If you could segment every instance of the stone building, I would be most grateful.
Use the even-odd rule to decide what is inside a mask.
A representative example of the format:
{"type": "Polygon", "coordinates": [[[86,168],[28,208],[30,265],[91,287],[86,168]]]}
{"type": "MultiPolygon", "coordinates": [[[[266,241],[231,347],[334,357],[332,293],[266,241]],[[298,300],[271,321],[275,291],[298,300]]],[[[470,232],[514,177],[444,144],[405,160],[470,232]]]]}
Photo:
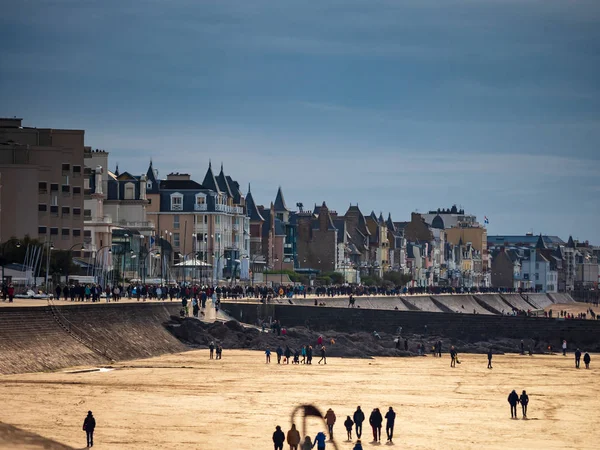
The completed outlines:
{"type": "Polygon", "coordinates": [[[328,207],[324,201],[321,206],[315,209],[316,213],[297,213],[296,217],[297,229],[297,238],[298,260],[301,261],[303,266],[312,268],[327,272],[335,271],[338,266],[338,230],[334,223],[328,207]]]}

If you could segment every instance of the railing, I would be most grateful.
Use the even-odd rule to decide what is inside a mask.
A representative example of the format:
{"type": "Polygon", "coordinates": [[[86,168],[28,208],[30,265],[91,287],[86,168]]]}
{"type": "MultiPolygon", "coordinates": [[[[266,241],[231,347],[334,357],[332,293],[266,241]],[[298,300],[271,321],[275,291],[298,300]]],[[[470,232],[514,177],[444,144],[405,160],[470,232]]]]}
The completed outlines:
{"type": "Polygon", "coordinates": [[[194,206],[194,210],[197,211],[207,211],[207,204],[195,204],[194,206]]]}
{"type": "Polygon", "coordinates": [[[155,227],[154,223],[150,221],[128,221],[122,220],[117,224],[124,226],[132,228],[150,228],[154,229],[155,227]]]}
{"type": "Polygon", "coordinates": [[[215,206],[215,211],[226,212],[227,205],[217,204],[215,206]]]}
{"type": "Polygon", "coordinates": [[[215,204],[215,211],[228,213],[235,214],[243,214],[243,208],[238,206],[232,206],[219,204],[215,204]]]}

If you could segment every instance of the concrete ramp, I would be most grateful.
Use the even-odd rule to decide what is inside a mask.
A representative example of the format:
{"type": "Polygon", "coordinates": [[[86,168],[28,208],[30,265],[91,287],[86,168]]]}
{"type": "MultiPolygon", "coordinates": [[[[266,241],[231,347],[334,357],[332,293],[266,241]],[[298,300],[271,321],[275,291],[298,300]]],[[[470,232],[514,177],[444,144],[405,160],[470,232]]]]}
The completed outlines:
{"type": "Polygon", "coordinates": [[[402,297],[404,301],[421,311],[434,312],[445,312],[437,305],[434,302],[430,296],[406,296],[402,297]]]}
{"type": "Polygon", "coordinates": [[[553,302],[550,297],[546,294],[536,293],[530,294],[532,293],[525,293],[521,295],[523,296],[528,303],[530,303],[538,309],[542,309],[553,304],[553,302]]]}
{"type": "Polygon", "coordinates": [[[535,306],[526,302],[520,294],[500,294],[500,297],[506,301],[511,307],[516,309],[525,311],[535,309],[535,306]]]}
{"type": "Polygon", "coordinates": [[[512,310],[511,306],[506,302],[504,301],[500,295],[492,294],[481,294],[483,295],[473,296],[501,314],[506,314],[511,312],[512,310]]]}
{"type": "Polygon", "coordinates": [[[574,303],[576,301],[569,295],[571,294],[563,293],[549,293],[548,296],[552,301],[553,303],[558,304],[574,303]]]}
{"type": "Polygon", "coordinates": [[[1,308],[0,313],[0,373],[5,374],[46,371],[69,367],[85,365],[103,365],[115,361],[142,358],[183,351],[188,348],[167,331],[163,324],[169,320],[170,315],[178,315],[180,305],[176,303],[164,305],[160,303],[137,304],[133,303],[111,303],[109,304],[78,304],[65,306],[23,307],[1,308]]]}
{"type": "Polygon", "coordinates": [[[483,307],[470,295],[441,295],[439,296],[433,296],[433,298],[454,312],[466,314],[491,314],[493,313],[483,307]]]}

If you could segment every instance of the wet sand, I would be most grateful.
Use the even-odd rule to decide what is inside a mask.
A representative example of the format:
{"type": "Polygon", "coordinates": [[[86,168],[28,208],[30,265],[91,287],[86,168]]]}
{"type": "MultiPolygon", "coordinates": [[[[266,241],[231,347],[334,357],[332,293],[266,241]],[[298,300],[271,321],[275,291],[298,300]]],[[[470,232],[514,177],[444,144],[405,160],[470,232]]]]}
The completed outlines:
{"type": "MultiPolygon", "coordinates": [[[[339,417],[334,429],[339,449],[351,449],[354,445],[344,441],[346,435],[342,423],[360,404],[367,415],[376,406],[384,413],[390,405],[396,410],[395,448],[417,449],[598,449],[600,435],[596,417],[600,408],[599,355],[592,355],[592,370],[575,370],[572,356],[494,356],[493,370],[488,370],[486,356],[466,354],[460,357],[462,363],[454,369],[449,368],[449,357],[350,359],[330,358],[326,366],[267,365],[261,352],[225,350],[222,361],[208,361],[208,351],[200,350],[114,365],[116,370],[102,372],[25,374],[0,377],[0,422],[4,422],[78,448],[84,448],[86,434],[80,429],[88,409],[92,409],[98,423],[94,449],[200,449],[205,450],[272,449],[271,436],[276,424],[288,431],[292,409],[299,404],[313,403],[324,412],[331,406],[339,417]],[[519,406],[519,420],[511,420],[507,396],[512,389],[527,390],[530,397],[529,420],[522,420],[519,406]]],[[[372,448],[370,428],[365,423],[363,439],[364,448],[372,448]]],[[[313,423],[310,434],[315,435],[319,428],[313,423]]]]}

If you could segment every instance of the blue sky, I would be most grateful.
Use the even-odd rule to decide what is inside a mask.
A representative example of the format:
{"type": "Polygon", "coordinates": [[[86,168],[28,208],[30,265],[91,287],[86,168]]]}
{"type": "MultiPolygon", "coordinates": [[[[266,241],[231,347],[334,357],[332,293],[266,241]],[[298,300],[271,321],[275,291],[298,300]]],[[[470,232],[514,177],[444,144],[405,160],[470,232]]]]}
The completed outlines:
{"type": "Polygon", "coordinates": [[[278,184],[283,187],[288,205],[323,203],[343,213],[351,202],[367,213],[391,212],[394,220],[408,220],[411,212],[461,205],[469,212],[490,218],[489,234],[546,233],[600,243],[600,2],[589,0],[323,0],[316,2],[249,0],[94,1],[14,1],[3,7],[0,27],[0,116],[22,116],[28,126],[86,129],[86,145],[111,151],[111,162],[133,173],[144,173],[151,157],[162,176],[171,171],[188,171],[201,182],[210,158],[244,186],[251,181],[253,194],[260,204],[274,200],[278,184]]]}

